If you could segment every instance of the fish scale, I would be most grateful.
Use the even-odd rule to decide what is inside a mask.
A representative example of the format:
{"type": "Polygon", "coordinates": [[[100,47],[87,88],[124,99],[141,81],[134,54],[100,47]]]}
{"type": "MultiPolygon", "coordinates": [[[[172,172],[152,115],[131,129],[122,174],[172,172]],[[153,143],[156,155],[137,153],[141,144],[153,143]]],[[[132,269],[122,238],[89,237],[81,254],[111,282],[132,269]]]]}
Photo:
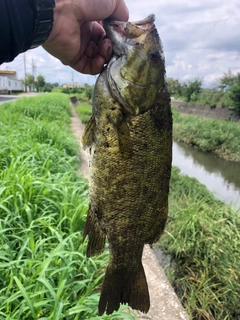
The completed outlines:
{"type": "MultiPolygon", "coordinates": [[[[118,53],[100,75],[96,83],[93,96],[93,115],[89,122],[86,126],[82,140],[84,148],[90,147],[91,158],[89,187],[90,203],[87,219],[84,231],[84,238],[88,236],[87,256],[91,256],[103,251],[106,237],[109,243],[110,259],[103,282],[99,304],[99,316],[105,311],[109,314],[118,309],[121,303],[126,303],[133,308],[146,313],[150,306],[149,294],[146,279],[141,260],[144,244],[151,244],[157,241],[163,232],[167,218],[169,182],[171,170],[172,152],[172,120],[169,95],[165,81],[164,59],[162,53],[162,47],[153,22],[155,18],[151,16],[143,21],[148,25],[140,24],[130,24],[122,22],[104,23],[107,34],[112,41],[114,50],[118,53]],[[131,74],[125,75],[131,72],[131,62],[132,57],[140,57],[139,65],[142,69],[141,74],[135,82],[131,78],[131,74]],[[118,30],[121,30],[122,41],[119,46],[119,37],[118,30]],[[126,40],[127,34],[131,34],[131,39],[126,40]],[[117,28],[117,24],[121,24],[121,28],[117,28]],[[145,101],[140,101],[145,97],[145,101]]],[[[137,63],[135,59],[133,65],[135,72],[137,63]]]]}

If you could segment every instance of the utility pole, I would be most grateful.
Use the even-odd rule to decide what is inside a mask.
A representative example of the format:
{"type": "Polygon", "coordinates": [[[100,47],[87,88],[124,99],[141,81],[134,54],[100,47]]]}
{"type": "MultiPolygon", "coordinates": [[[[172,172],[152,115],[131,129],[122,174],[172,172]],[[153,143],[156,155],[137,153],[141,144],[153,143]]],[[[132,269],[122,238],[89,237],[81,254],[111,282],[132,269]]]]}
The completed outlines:
{"type": "Polygon", "coordinates": [[[26,60],[25,51],[23,56],[24,60],[24,91],[26,92],[27,91],[26,82],[26,60]]]}
{"type": "Polygon", "coordinates": [[[36,66],[34,62],[34,60],[32,57],[32,69],[33,83],[33,92],[34,90],[35,76],[36,66]]]}
{"type": "Polygon", "coordinates": [[[74,72],[72,70],[72,89],[75,87],[74,82],[74,72]]]}

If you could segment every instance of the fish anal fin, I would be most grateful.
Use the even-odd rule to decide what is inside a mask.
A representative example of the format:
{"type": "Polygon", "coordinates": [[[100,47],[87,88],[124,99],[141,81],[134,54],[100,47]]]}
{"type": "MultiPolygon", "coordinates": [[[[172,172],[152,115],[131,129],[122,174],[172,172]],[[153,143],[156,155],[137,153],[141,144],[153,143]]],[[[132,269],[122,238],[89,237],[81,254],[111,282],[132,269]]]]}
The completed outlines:
{"type": "Polygon", "coordinates": [[[119,269],[114,269],[109,265],[106,272],[103,282],[98,308],[99,313],[100,317],[106,311],[107,314],[112,314],[114,311],[119,309],[121,303],[126,304],[126,303],[133,309],[139,310],[144,313],[147,313],[150,307],[150,301],[147,282],[142,264],[140,264],[139,268],[135,271],[130,271],[125,268],[119,269]]]}
{"type": "Polygon", "coordinates": [[[95,133],[96,124],[94,116],[92,116],[85,126],[81,141],[82,143],[83,148],[86,149],[86,148],[91,146],[94,141],[94,137],[95,133]]]}

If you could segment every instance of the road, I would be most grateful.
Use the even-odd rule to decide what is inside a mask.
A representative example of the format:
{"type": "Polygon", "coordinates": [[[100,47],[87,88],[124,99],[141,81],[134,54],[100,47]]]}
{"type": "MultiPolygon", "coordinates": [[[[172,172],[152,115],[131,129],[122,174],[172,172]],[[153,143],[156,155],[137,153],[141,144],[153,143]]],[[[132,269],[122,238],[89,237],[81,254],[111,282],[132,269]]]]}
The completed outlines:
{"type": "Polygon", "coordinates": [[[18,95],[0,95],[0,104],[6,102],[13,100],[17,98],[26,97],[30,97],[38,95],[40,93],[36,93],[30,92],[32,93],[26,93],[18,95]]]}
{"type": "Polygon", "coordinates": [[[0,95],[0,104],[6,102],[10,101],[11,100],[16,99],[17,96],[12,96],[4,95],[0,95]]]}

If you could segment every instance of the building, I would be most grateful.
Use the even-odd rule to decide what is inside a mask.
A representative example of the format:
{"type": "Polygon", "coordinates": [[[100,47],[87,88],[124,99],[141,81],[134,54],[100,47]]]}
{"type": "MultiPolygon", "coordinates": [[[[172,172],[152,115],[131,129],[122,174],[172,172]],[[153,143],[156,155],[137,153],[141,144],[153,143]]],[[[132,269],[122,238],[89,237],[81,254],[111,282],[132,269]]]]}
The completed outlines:
{"type": "Polygon", "coordinates": [[[76,88],[80,88],[84,87],[84,85],[79,83],[73,82],[69,83],[65,84],[64,83],[63,88],[67,88],[71,89],[76,88]]]}
{"type": "Polygon", "coordinates": [[[18,92],[22,92],[24,89],[24,85],[21,80],[20,82],[17,78],[17,74],[16,71],[2,70],[0,70],[0,94],[10,94],[18,92]]]}

